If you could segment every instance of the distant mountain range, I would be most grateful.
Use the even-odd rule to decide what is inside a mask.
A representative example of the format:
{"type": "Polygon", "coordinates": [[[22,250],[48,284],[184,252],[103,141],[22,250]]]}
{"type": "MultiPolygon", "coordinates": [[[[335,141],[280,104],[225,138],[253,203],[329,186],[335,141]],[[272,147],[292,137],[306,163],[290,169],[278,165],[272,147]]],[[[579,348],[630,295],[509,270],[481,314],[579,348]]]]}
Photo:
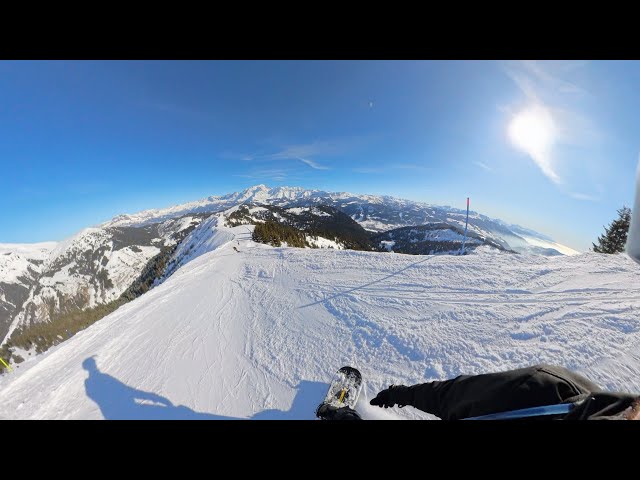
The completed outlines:
{"type": "MultiPolygon", "coordinates": [[[[287,208],[320,205],[331,206],[350,216],[366,230],[374,232],[382,232],[402,227],[423,225],[437,223],[464,228],[466,215],[466,211],[446,206],[439,206],[386,196],[363,195],[304,189],[300,187],[284,187],[270,188],[264,185],[257,185],[240,192],[219,196],[213,196],[197,201],[158,210],[149,210],[133,214],[119,215],[103,226],[129,226],[153,223],[187,214],[220,212],[241,204],[267,204],[287,208]]],[[[502,246],[505,250],[546,255],[575,254],[579,252],[553,241],[550,237],[518,225],[509,224],[472,211],[469,217],[469,231],[491,240],[502,246]]]]}

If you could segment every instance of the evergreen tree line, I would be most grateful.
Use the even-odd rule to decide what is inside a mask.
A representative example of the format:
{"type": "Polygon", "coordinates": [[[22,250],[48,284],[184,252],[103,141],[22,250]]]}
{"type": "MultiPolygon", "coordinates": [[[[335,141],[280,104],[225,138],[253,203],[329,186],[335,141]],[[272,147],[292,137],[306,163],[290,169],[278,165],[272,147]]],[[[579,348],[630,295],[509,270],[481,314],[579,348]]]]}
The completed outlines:
{"type": "Polygon", "coordinates": [[[289,246],[302,248],[310,246],[307,242],[305,233],[293,227],[270,221],[265,222],[256,224],[255,228],[252,235],[252,239],[257,242],[268,244],[278,247],[284,242],[289,246]]]}

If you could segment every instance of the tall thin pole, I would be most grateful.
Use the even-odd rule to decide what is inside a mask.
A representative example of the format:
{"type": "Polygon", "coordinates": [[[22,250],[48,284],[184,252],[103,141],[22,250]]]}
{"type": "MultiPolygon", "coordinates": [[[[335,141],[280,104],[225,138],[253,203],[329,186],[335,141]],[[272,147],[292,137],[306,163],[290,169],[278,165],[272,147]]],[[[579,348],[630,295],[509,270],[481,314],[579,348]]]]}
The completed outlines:
{"type": "Polygon", "coordinates": [[[462,255],[466,254],[465,253],[465,246],[467,234],[468,221],[469,215],[469,210],[470,200],[468,196],[467,198],[467,209],[466,222],[465,226],[463,242],[462,247],[462,255]]]}
{"type": "Polygon", "coordinates": [[[461,420],[479,420],[510,419],[551,415],[565,414],[570,412],[573,408],[583,402],[577,401],[579,402],[534,407],[510,411],[490,414],[479,416],[465,418],[461,420]]]}

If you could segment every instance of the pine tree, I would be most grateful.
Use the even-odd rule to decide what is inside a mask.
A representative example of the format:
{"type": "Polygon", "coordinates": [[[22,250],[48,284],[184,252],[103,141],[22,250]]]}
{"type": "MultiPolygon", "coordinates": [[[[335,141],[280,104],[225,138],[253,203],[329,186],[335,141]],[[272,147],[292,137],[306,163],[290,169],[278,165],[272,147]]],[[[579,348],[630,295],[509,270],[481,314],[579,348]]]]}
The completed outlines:
{"type": "Polygon", "coordinates": [[[599,237],[597,243],[592,243],[593,246],[592,251],[599,253],[606,253],[610,254],[623,252],[624,251],[631,218],[631,212],[630,208],[623,206],[618,212],[619,218],[612,222],[609,227],[605,227],[605,233],[599,237]]]}

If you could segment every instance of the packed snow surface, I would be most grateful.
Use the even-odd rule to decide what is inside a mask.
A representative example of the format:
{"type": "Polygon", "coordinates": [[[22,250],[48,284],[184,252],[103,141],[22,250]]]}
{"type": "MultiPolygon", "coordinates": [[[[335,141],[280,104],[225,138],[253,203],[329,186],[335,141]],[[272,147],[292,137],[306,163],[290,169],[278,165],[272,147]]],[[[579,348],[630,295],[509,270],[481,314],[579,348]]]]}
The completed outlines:
{"type": "Polygon", "coordinates": [[[175,418],[198,419],[312,419],[336,369],[348,364],[361,370],[365,384],[357,408],[365,419],[435,418],[411,408],[382,410],[367,403],[377,392],[391,384],[412,384],[458,376],[521,367],[541,362],[560,364],[584,374],[606,389],[640,392],[640,267],[626,256],[589,253],[567,257],[483,253],[465,256],[423,256],[327,249],[276,248],[252,242],[247,227],[224,228],[213,218],[192,237],[193,250],[184,252],[180,267],[167,281],[41,356],[32,357],[0,379],[0,417],[28,419],[175,418]]]}

